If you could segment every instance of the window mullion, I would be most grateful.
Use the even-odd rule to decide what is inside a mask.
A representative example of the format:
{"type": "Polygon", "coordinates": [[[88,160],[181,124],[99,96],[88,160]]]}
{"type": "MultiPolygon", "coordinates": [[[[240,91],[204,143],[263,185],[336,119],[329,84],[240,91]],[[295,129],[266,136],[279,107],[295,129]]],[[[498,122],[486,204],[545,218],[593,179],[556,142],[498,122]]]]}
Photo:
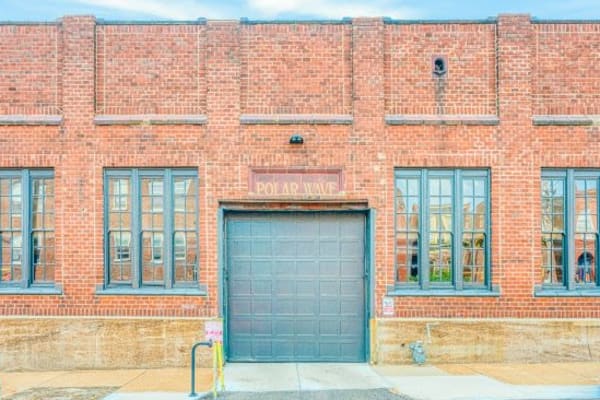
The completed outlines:
{"type": "Polygon", "coordinates": [[[428,172],[425,168],[421,173],[420,189],[421,193],[420,200],[421,217],[419,229],[421,236],[421,244],[419,260],[420,260],[420,276],[422,289],[428,289],[430,285],[429,272],[429,224],[429,195],[428,172]]]}
{"type": "Polygon", "coordinates": [[[575,254],[575,239],[574,235],[576,222],[575,221],[575,193],[574,170],[570,169],[567,172],[565,185],[566,201],[566,222],[564,225],[566,242],[565,247],[565,253],[563,257],[563,266],[565,278],[564,284],[569,291],[575,288],[574,278],[574,261],[572,255],[575,254]]]}
{"type": "Polygon", "coordinates": [[[33,266],[31,254],[32,254],[31,237],[32,233],[31,226],[31,203],[30,199],[31,193],[31,186],[29,170],[23,170],[21,173],[21,216],[22,225],[21,230],[21,258],[22,274],[21,287],[26,288],[33,282],[33,266]]]}
{"type": "Polygon", "coordinates": [[[137,169],[133,169],[130,176],[131,182],[131,228],[132,232],[131,237],[131,249],[132,279],[132,288],[139,288],[141,284],[142,255],[141,242],[142,244],[141,219],[141,214],[140,210],[141,206],[141,195],[139,175],[137,169]]]}
{"type": "Polygon", "coordinates": [[[164,205],[163,210],[164,215],[163,234],[164,239],[163,241],[164,253],[163,257],[165,286],[168,289],[173,287],[173,276],[174,262],[173,251],[174,231],[173,233],[174,217],[173,180],[172,169],[167,169],[164,174],[163,193],[163,201],[164,205]]]}
{"type": "Polygon", "coordinates": [[[458,290],[463,290],[462,258],[462,230],[463,226],[462,213],[462,178],[461,171],[457,169],[454,179],[454,194],[452,199],[453,215],[452,227],[453,239],[452,264],[452,272],[454,279],[455,288],[458,290]]]}

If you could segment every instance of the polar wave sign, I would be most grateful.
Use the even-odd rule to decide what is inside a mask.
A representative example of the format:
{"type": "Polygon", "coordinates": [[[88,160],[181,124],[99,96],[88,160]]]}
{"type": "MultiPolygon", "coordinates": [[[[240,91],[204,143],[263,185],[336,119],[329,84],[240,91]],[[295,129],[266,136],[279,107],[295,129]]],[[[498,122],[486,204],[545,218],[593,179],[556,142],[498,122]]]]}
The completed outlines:
{"type": "Polygon", "coordinates": [[[274,198],[283,197],[304,197],[315,198],[336,196],[342,194],[343,190],[343,186],[342,173],[341,169],[261,169],[257,168],[251,170],[249,180],[249,191],[251,195],[274,198]]]}

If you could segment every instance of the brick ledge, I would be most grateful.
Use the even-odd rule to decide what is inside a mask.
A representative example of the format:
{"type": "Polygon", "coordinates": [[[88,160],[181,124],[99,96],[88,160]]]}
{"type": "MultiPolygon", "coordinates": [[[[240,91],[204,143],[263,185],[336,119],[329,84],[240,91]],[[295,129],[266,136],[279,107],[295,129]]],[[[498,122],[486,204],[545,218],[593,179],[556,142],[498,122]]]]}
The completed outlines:
{"type": "Polygon", "coordinates": [[[61,115],[28,115],[12,114],[10,115],[0,115],[0,125],[49,125],[53,126],[60,125],[63,119],[61,115]]]}
{"type": "Polygon", "coordinates": [[[198,125],[202,125],[207,123],[207,117],[204,115],[183,115],[161,114],[133,114],[129,115],[96,115],[93,122],[97,125],[133,125],[142,124],[165,125],[177,125],[181,124],[198,125]]]}
{"type": "Polygon", "coordinates": [[[534,126],[585,126],[600,125],[600,115],[560,115],[534,115],[532,118],[534,126]]]}
{"type": "Polygon", "coordinates": [[[258,125],[262,124],[269,125],[275,125],[279,124],[283,125],[300,124],[338,125],[351,125],[353,122],[353,116],[348,114],[242,114],[240,117],[240,123],[244,125],[258,125]]]}
{"type": "Polygon", "coordinates": [[[391,125],[491,125],[499,125],[499,117],[496,115],[443,115],[415,114],[413,115],[386,115],[385,120],[386,124],[391,125]]]}

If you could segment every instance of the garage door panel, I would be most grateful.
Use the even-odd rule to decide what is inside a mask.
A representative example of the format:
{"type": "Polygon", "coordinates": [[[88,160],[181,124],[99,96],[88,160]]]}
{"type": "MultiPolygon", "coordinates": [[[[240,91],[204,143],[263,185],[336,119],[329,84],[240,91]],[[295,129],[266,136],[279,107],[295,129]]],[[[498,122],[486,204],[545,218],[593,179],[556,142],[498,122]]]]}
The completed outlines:
{"type": "Polygon", "coordinates": [[[341,255],[346,258],[346,257],[357,258],[362,256],[364,249],[361,248],[362,243],[357,240],[348,240],[340,242],[341,248],[341,255]]]}
{"type": "Polygon", "coordinates": [[[313,259],[318,256],[318,241],[313,239],[309,240],[302,240],[300,239],[296,241],[296,253],[297,257],[302,258],[308,258],[313,259]]]}
{"type": "Polygon", "coordinates": [[[253,280],[252,283],[252,294],[257,295],[264,295],[271,296],[272,294],[272,280],[253,280]]]}
{"type": "Polygon", "coordinates": [[[228,311],[233,320],[238,317],[251,316],[252,314],[252,303],[246,300],[235,298],[237,299],[230,299],[229,305],[229,309],[228,311]]]}
{"type": "Polygon", "coordinates": [[[339,242],[336,240],[326,239],[320,241],[319,246],[319,257],[329,257],[335,259],[339,257],[339,242]]]}
{"type": "Polygon", "coordinates": [[[328,336],[332,336],[336,337],[340,335],[340,320],[336,318],[334,319],[319,319],[319,336],[322,338],[328,336]]]}
{"type": "Polygon", "coordinates": [[[358,214],[316,213],[239,213],[228,215],[226,232],[228,281],[228,359],[234,361],[365,361],[364,276],[364,216],[358,214]]]}
{"type": "Polygon", "coordinates": [[[315,320],[311,319],[305,319],[301,318],[295,320],[294,327],[294,331],[297,336],[308,336],[313,337],[317,335],[317,325],[315,320]]]}
{"type": "Polygon", "coordinates": [[[359,328],[360,330],[363,325],[363,322],[361,318],[354,318],[356,319],[348,318],[340,320],[340,336],[346,337],[352,337],[359,328]]]}
{"type": "Polygon", "coordinates": [[[229,245],[230,252],[230,256],[234,257],[241,256],[251,256],[251,252],[252,244],[250,240],[233,240],[229,245]]]}
{"type": "Polygon", "coordinates": [[[317,273],[318,269],[318,265],[316,261],[312,260],[297,260],[296,265],[296,269],[297,276],[309,276],[314,277],[317,273]]]}
{"type": "Polygon", "coordinates": [[[335,298],[330,299],[324,298],[319,299],[320,315],[325,316],[338,316],[339,318],[340,312],[340,303],[339,299],[335,298]]]}
{"type": "Polygon", "coordinates": [[[254,298],[252,301],[252,314],[259,316],[267,315],[271,315],[273,313],[271,299],[269,298],[264,299],[260,299],[254,298]]]}
{"type": "Polygon", "coordinates": [[[236,292],[239,295],[251,295],[252,293],[252,283],[248,280],[236,279],[230,281],[230,286],[231,290],[236,292]]]}
{"type": "Polygon", "coordinates": [[[340,292],[341,296],[349,296],[356,297],[356,294],[362,293],[363,289],[363,280],[342,280],[340,284],[340,292]]]}
{"type": "Polygon", "coordinates": [[[264,237],[270,237],[271,235],[271,224],[267,221],[254,220],[248,225],[250,225],[251,233],[252,236],[257,237],[261,236],[264,237]]]}
{"type": "Polygon", "coordinates": [[[273,272],[276,277],[291,276],[296,276],[296,262],[294,258],[288,259],[281,259],[273,260],[273,272]]]}
{"type": "Polygon", "coordinates": [[[255,337],[260,336],[266,336],[271,337],[273,333],[272,319],[268,318],[254,318],[252,322],[252,332],[255,337]]]}
{"type": "Polygon", "coordinates": [[[339,297],[340,293],[340,284],[339,280],[332,280],[329,278],[326,280],[321,280],[319,283],[319,295],[322,297],[328,297],[326,296],[335,297],[339,297]]]}
{"type": "Polygon", "coordinates": [[[320,261],[319,264],[319,274],[322,276],[339,276],[340,270],[340,262],[337,260],[327,260],[325,261],[320,261]]]}
{"type": "Polygon", "coordinates": [[[254,259],[254,257],[270,257],[272,254],[272,245],[271,241],[267,239],[263,239],[255,238],[252,242],[251,251],[251,255],[254,259]]]}
{"type": "Polygon", "coordinates": [[[281,296],[291,296],[295,295],[296,290],[296,286],[294,281],[290,280],[286,280],[276,279],[274,285],[274,295],[278,297],[281,296]]]}
{"type": "Polygon", "coordinates": [[[272,260],[268,258],[262,257],[260,258],[256,257],[252,259],[250,265],[252,266],[250,271],[251,277],[245,277],[248,279],[252,278],[257,279],[255,278],[265,277],[270,280],[273,272],[272,260]]]}
{"type": "Polygon", "coordinates": [[[296,297],[295,302],[295,316],[302,317],[307,316],[312,317],[318,314],[318,310],[317,305],[314,300],[314,298],[307,299],[303,298],[296,297]]]}
{"type": "Polygon", "coordinates": [[[317,283],[313,280],[307,281],[301,280],[296,282],[296,296],[309,296],[312,300],[317,295],[318,291],[317,283]]]}
{"type": "Polygon", "coordinates": [[[276,319],[274,322],[274,332],[278,338],[289,336],[293,337],[295,333],[295,319],[276,319]]]}
{"type": "Polygon", "coordinates": [[[277,300],[273,302],[273,311],[274,315],[279,316],[286,316],[295,315],[295,298],[289,298],[285,299],[277,298],[277,300]]]}
{"type": "Polygon", "coordinates": [[[273,244],[271,256],[274,257],[297,257],[296,242],[292,237],[288,239],[277,239],[273,241],[273,244]]]}

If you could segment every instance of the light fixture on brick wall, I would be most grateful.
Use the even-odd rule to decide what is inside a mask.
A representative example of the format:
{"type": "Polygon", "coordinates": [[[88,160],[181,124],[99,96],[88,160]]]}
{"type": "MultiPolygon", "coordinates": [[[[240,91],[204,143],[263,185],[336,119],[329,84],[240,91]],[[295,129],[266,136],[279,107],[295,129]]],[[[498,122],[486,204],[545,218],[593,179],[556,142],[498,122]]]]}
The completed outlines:
{"type": "Polygon", "coordinates": [[[447,60],[445,56],[441,56],[437,55],[439,56],[434,56],[432,62],[432,70],[433,74],[439,77],[446,74],[447,72],[447,60]]]}
{"type": "Polygon", "coordinates": [[[304,140],[302,136],[297,134],[293,135],[292,135],[289,140],[289,144],[303,144],[304,142],[304,140]]]}

